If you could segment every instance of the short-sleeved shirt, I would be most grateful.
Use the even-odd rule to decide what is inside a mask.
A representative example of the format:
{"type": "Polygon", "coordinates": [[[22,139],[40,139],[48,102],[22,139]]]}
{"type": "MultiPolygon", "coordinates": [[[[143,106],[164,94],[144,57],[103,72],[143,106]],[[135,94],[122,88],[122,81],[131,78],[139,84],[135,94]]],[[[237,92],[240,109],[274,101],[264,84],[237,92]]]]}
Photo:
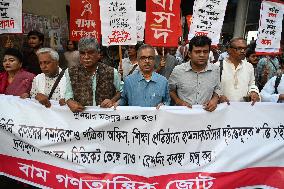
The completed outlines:
{"type": "Polygon", "coordinates": [[[204,71],[198,72],[193,71],[190,62],[181,64],[175,67],[169,79],[169,85],[170,91],[176,91],[178,97],[182,100],[192,105],[200,104],[201,105],[207,102],[211,99],[214,92],[218,95],[222,95],[220,84],[220,74],[219,67],[212,64],[208,64],[204,71]]]}
{"type": "Polygon", "coordinates": [[[169,93],[168,82],[166,78],[157,73],[153,72],[150,80],[148,81],[147,82],[139,70],[136,72],[130,75],[125,78],[123,90],[119,104],[123,106],[126,105],[133,106],[150,107],[154,107],[161,103],[165,103],[163,104],[168,105],[170,104],[170,98],[169,93]]]}

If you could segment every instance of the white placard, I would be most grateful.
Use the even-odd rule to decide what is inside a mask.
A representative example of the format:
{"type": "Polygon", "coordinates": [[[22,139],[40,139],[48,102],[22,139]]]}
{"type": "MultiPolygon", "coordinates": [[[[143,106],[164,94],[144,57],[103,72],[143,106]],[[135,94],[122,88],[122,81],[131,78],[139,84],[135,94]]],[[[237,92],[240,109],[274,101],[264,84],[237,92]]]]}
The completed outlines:
{"type": "Polygon", "coordinates": [[[195,36],[198,35],[205,35],[212,39],[212,45],[216,45],[219,43],[221,31],[223,24],[226,8],[228,0],[195,0],[193,10],[192,21],[190,27],[188,38],[189,40],[195,36]]]}
{"type": "Polygon", "coordinates": [[[282,23],[284,11],[284,4],[270,1],[263,1],[261,6],[260,15],[258,34],[256,45],[256,52],[259,53],[278,53],[280,50],[280,46],[282,27],[282,23]]]}
{"type": "Polygon", "coordinates": [[[134,45],[137,43],[137,39],[136,8],[136,1],[122,0],[100,0],[100,15],[102,27],[101,26],[102,40],[102,45],[106,46],[115,45],[134,45]]]}
{"type": "Polygon", "coordinates": [[[0,5],[0,34],[3,33],[22,33],[22,1],[20,0],[1,0],[0,5]]]}

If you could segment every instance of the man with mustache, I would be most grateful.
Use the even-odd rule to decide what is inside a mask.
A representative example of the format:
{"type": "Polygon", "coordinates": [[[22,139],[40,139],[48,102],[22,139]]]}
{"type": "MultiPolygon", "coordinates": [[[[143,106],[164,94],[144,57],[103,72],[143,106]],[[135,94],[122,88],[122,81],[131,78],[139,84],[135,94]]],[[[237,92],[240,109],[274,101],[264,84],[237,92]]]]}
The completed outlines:
{"type": "Polygon", "coordinates": [[[182,64],[175,67],[169,79],[170,95],[175,104],[179,106],[186,106],[190,108],[194,105],[203,105],[204,109],[211,112],[215,110],[218,103],[219,97],[222,93],[220,86],[219,71],[219,67],[207,62],[208,61],[211,43],[211,39],[205,36],[194,36],[190,41],[189,46],[189,50],[188,54],[190,58],[190,61],[182,64]]]}
{"type": "Polygon", "coordinates": [[[154,107],[158,108],[162,105],[170,105],[170,99],[167,79],[163,76],[159,74],[154,71],[155,61],[155,51],[152,46],[146,45],[142,45],[138,50],[137,54],[137,58],[139,67],[139,70],[130,75],[125,78],[124,83],[123,91],[118,105],[124,106],[126,105],[131,106],[154,107]]]}
{"type": "Polygon", "coordinates": [[[88,36],[80,39],[78,46],[80,63],[70,68],[65,72],[66,78],[66,86],[65,99],[68,106],[72,112],[81,112],[85,110],[85,106],[99,106],[103,108],[109,108],[113,106],[120,96],[120,78],[117,70],[101,62],[100,61],[100,53],[99,44],[97,40],[93,37],[88,36]]]}
{"type": "Polygon", "coordinates": [[[221,72],[221,87],[224,94],[220,99],[221,103],[225,101],[229,104],[229,101],[251,101],[253,106],[255,102],[260,101],[258,88],[255,84],[254,68],[250,63],[245,60],[246,53],[247,47],[246,41],[242,38],[234,38],[229,42],[228,52],[229,56],[223,60],[220,64],[221,72]]]}

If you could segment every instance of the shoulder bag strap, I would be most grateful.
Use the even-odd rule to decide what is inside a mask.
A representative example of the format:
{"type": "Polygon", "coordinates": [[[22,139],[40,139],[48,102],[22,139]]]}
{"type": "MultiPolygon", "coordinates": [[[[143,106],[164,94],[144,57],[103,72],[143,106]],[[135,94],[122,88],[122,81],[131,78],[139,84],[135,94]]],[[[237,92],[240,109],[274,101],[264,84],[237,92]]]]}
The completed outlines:
{"type": "Polygon", "coordinates": [[[136,63],[128,74],[127,76],[132,74],[137,67],[139,65],[137,64],[136,63]]]}
{"type": "Polygon", "coordinates": [[[272,64],[276,71],[279,70],[277,68],[271,59],[270,58],[268,59],[271,64],[272,64]]]}
{"type": "Polygon", "coordinates": [[[278,75],[277,76],[275,82],[274,90],[275,88],[274,94],[278,94],[278,89],[277,89],[280,83],[282,76],[282,74],[278,75]]]}
{"type": "Polygon", "coordinates": [[[219,64],[220,68],[220,81],[221,83],[223,69],[223,60],[218,61],[220,62],[220,66],[219,64]]]}
{"type": "Polygon", "coordinates": [[[64,68],[60,73],[54,84],[48,97],[49,101],[50,100],[54,92],[60,81],[64,74],[65,70],[64,68]]]}

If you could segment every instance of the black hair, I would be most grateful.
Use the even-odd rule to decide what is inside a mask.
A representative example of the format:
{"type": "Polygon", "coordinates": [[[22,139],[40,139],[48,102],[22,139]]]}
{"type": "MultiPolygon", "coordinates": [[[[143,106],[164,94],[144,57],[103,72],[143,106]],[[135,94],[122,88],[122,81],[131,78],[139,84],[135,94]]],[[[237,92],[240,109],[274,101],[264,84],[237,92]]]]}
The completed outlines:
{"type": "Polygon", "coordinates": [[[255,54],[255,50],[250,48],[249,49],[248,48],[246,52],[246,56],[248,59],[250,55],[255,54]]]}
{"type": "Polygon", "coordinates": [[[138,50],[142,44],[138,43],[135,45],[135,50],[138,51],[138,50]]]}
{"type": "Polygon", "coordinates": [[[6,49],[6,51],[4,53],[4,57],[6,55],[10,55],[16,57],[21,63],[23,60],[23,55],[22,54],[18,49],[14,48],[10,48],[6,49]]]}
{"type": "Polygon", "coordinates": [[[253,43],[249,45],[247,50],[246,52],[246,56],[248,59],[251,54],[255,54],[255,51],[256,45],[257,44],[253,43]]]}
{"type": "Polygon", "coordinates": [[[39,40],[43,42],[42,43],[44,42],[44,34],[36,30],[33,30],[29,32],[27,36],[30,37],[32,35],[38,36],[39,40]]]}
{"type": "Polygon", "coordinates": [[[191,52],[193,48],[193,46],[198,47],[203,47],[207,45],[209,46],[209,50],[210,50],[211,44],[212,42],[210,38],[206,36],[195,36],[190,40],[189,45],[189,51],[191,52]]]}
{"type": "Polygon", "coordinates": [[[68,47],[69,42],[73,42],[72,43],[74,47],[74,50],[78,50],[78,43],[76,41],[68,40],[67,39],[66,48],[68,50],[69,50],[68,47]]]}

